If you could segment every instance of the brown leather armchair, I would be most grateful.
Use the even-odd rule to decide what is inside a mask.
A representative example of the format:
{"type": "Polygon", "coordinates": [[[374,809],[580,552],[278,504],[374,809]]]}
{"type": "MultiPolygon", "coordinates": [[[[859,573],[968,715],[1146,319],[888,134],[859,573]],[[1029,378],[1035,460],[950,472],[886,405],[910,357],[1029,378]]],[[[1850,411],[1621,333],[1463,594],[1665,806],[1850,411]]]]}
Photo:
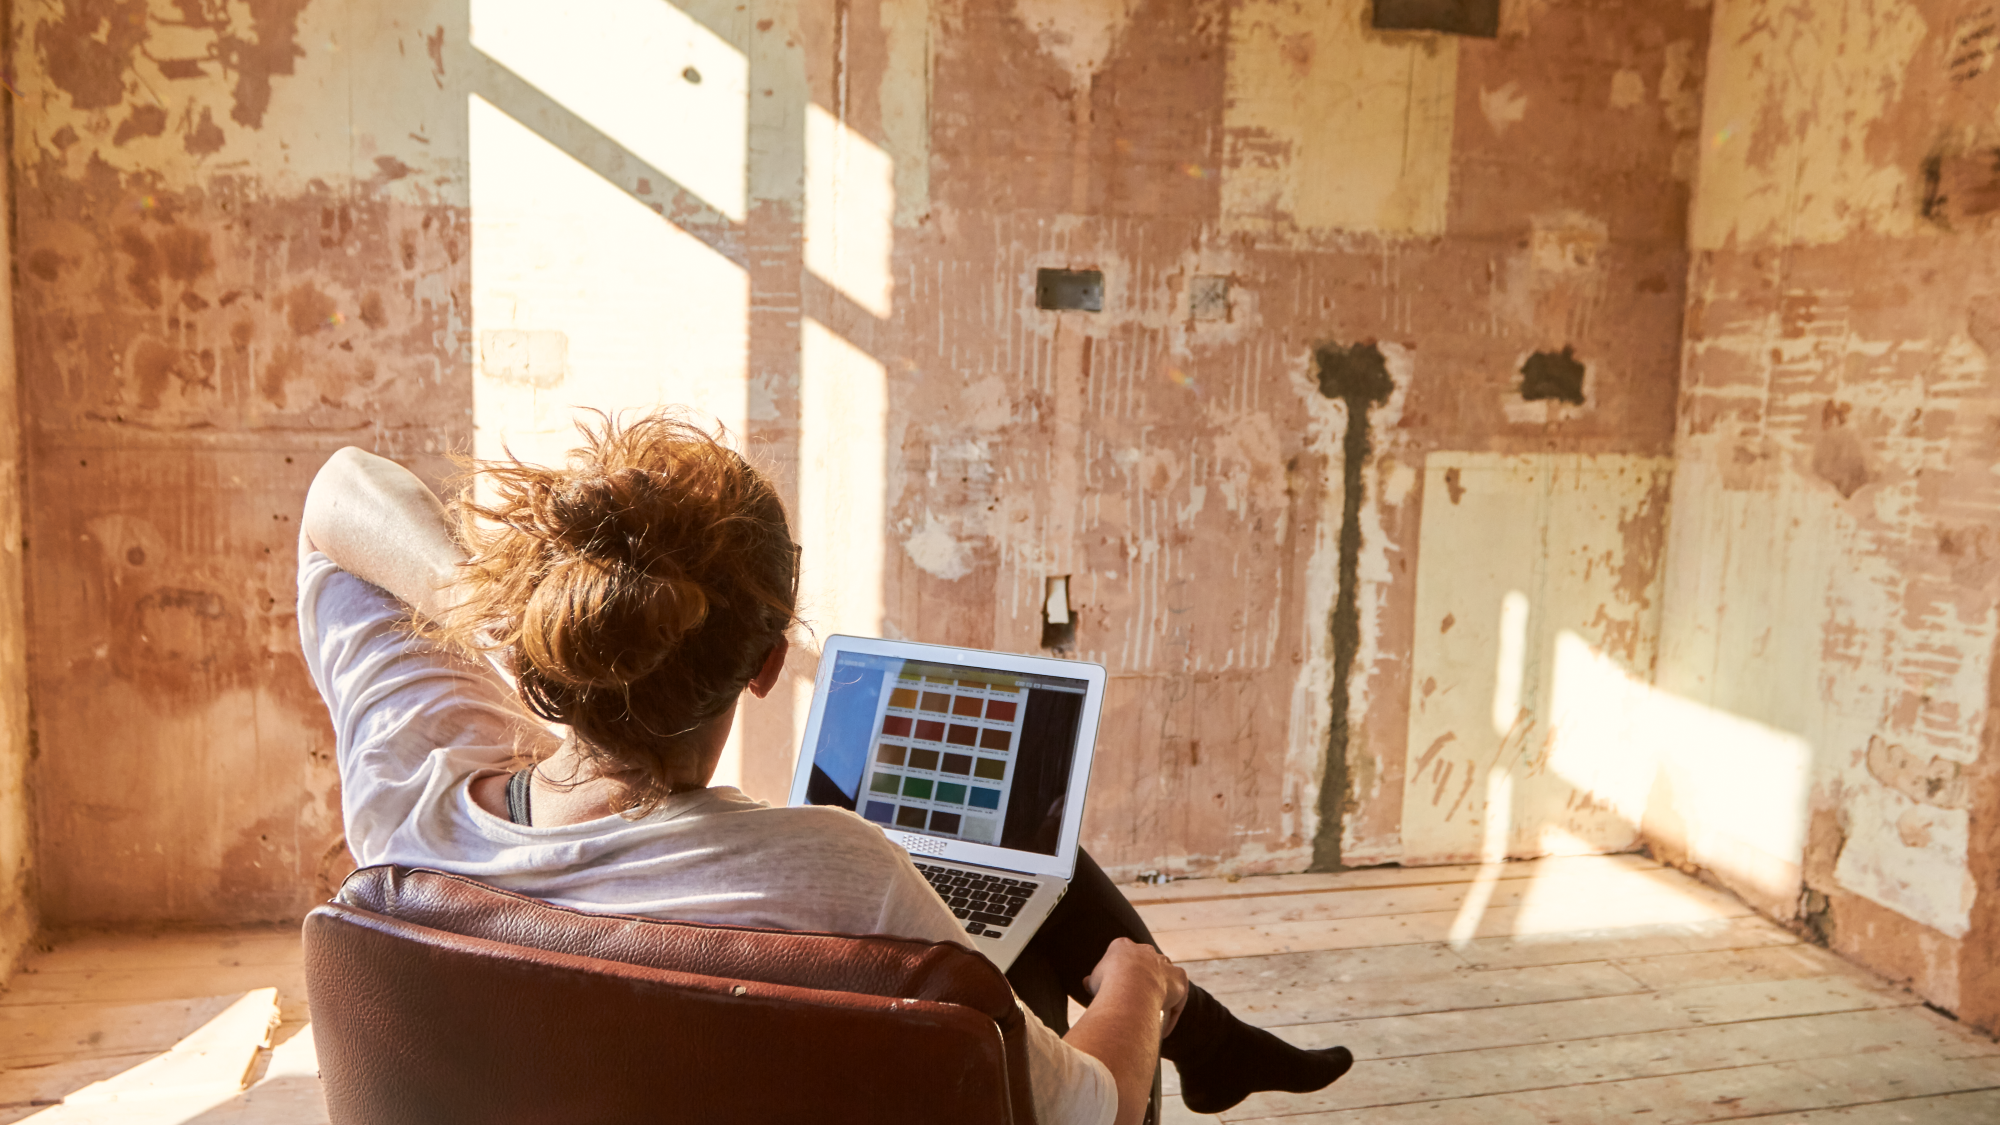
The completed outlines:
{"type": "Polygon", "coordinates": [[[361,869],[304,923],[305,966],[319,1061],[332,1125],[557,1125],[623,1122],[1035,1125],[1026,1066],[1024,1018],[1002,973],[982,956],[947,943],[705,925],[571,911],[443,872],[385,866],[361,869]]]}

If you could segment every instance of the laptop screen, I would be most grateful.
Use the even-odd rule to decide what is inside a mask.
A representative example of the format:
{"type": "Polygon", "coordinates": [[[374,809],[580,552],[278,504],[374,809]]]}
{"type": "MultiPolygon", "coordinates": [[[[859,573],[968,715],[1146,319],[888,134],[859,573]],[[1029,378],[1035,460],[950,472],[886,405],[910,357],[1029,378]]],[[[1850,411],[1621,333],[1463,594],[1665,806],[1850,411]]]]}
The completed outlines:
{"type": "Polygon", "coordinates": [[[1087,689],[1086,680],[921,661],[841,650],[831,671],[805,802],[847,808],[878,824],[908,832],[1049,855],[1056,855],[1087,689]]]}

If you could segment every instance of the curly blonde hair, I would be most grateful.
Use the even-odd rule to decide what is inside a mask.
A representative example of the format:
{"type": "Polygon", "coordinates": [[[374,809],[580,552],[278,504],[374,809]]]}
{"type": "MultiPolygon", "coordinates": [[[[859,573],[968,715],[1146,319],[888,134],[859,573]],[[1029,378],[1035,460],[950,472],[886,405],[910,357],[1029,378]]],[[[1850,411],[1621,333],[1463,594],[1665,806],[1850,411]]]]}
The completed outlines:
{"type": "Polygon", "coordinates": [[[431,628],[441,639],[472,651],[496,652],[511,663],[523,702],[537,717],[569,727],[589,768],[621,786],[612,806],[629,815],[644,815],[671,793],[704,786],[699,757],[685,737],[731,705],[796,619],[798,556],[781,500],[766,478],[711,434],[672,412],[654,412],[629,421],[603,414],[577,425],[585,440],[558,470],[507,460],[472,463],[450,510],[458,539],[469,555],[454,589],[454,603],[431,628]],[[482,503],[472,485],[484,485],[493,499],[482,503]]]}

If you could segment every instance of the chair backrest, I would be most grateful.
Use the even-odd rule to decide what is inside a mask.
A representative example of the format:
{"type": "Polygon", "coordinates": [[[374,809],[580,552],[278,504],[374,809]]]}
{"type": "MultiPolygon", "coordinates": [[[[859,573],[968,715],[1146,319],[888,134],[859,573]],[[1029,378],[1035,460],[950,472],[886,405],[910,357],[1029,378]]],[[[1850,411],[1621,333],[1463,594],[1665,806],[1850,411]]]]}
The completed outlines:
{"type": "Polygon", "coordinates": [[[1022,1015],[1003,976],[983,956],[949,943],[733,927],[577,912],[437,871],[377,866],[356,871],[333,901],[315,909],[305,922],[305,963],[320,1066],[333,1125],[434,1125],[438,1123],[759,1122],[1033,1124],[1022,1015]]]}

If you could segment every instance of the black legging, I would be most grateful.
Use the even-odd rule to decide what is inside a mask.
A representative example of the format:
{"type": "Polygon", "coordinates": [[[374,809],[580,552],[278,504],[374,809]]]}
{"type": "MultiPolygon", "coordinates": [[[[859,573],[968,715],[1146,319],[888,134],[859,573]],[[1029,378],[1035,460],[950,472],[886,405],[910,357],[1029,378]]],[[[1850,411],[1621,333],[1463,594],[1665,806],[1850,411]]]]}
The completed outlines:
{"type": "Polygon", "coordinates": [[[1090,1000],[1082,982],[1092,972],[1112,940],[1119,937],[1158,947],[1146,925],[1118,888],[1087,853],[1079,850],[1074,874],[1065,895],[1005,975],[1024,1004],[1060,1036],[1069,1030],[1066,999],[1072,997],[1085,1004],[1090,1000]]]}
{"type": "MultiPolygon", "coordinates": [[[[1087,1006],[1089,999],[1082,982],[1092,972],[1112,940],[1119,937],[1158,947],[1151,933],[1124,895],[1088,854],[1079,849],[1076,867],[1067,893],[1005,975],[1024,1004],[1060,1036],[1069,1032],[1067,997],[1087,1006]]],[[[1162,1044],[1162,1055],[1175,1061],[1200,1057],[1237,1022],[1222,1004],[1201,989],[1190,986],[1188,1001],[1172,1034],[1162,1044]]]]}

